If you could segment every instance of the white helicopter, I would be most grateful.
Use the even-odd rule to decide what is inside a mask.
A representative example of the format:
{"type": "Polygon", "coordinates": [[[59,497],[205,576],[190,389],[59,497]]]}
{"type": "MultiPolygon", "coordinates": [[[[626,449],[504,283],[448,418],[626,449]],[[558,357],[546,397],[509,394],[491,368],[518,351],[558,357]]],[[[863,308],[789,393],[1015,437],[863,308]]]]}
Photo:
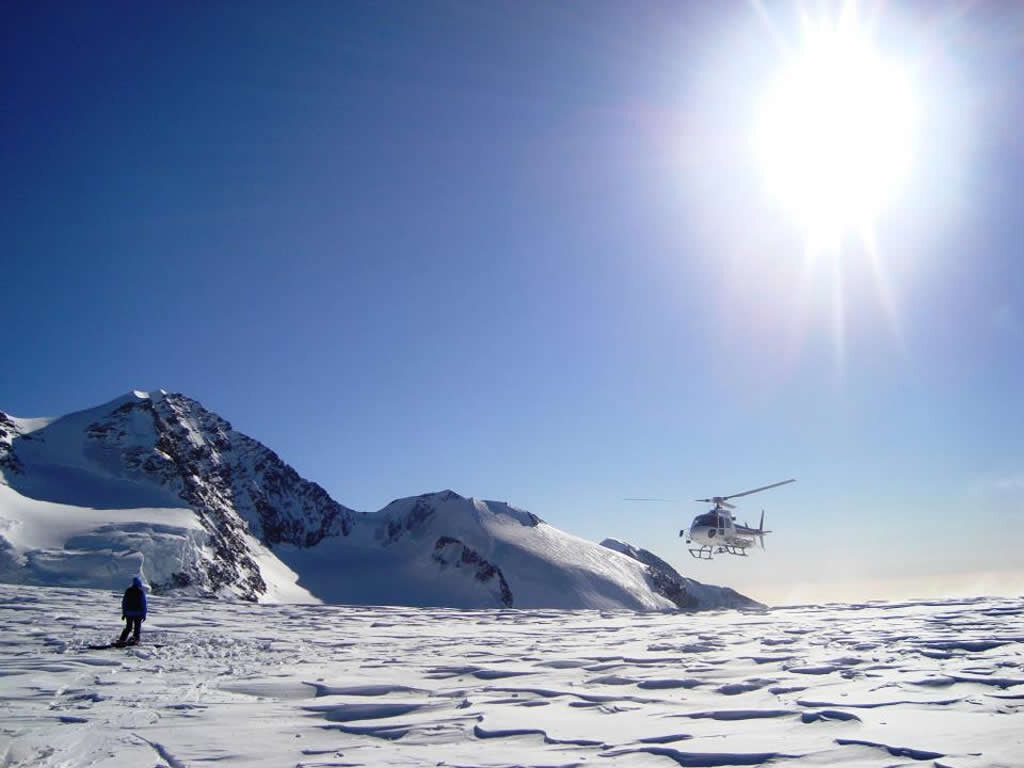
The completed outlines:
{"type": "Polygon", "coordinates": [[[689,528],[680,530],[679,537],[686,536],[686,543],[698,545],[688,549],[694,558],[711,560],[714,553],[747,556],[747,548],[752,546],[756,537],[764,549],[764,535],[771,532],[764,530],[764,511],[762,510],[759,528],[736,524],[730,510],[735,508],[728,500],[748,495],[795,482],[795,478],[783,481],[739,493],[696,500],[696,501],[715,504],[711,510],[694,518],[689,528]]]}

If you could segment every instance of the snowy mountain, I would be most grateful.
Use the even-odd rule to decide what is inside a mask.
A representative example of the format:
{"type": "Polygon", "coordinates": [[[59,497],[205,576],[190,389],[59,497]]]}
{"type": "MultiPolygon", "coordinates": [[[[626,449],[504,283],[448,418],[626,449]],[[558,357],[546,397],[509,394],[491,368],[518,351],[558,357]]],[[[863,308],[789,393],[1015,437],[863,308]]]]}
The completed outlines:
{"type": "Polygon", "coordinates": [[[275,552],[293,571],[302,574],[301,581],[312,593],[330,603],[410,604],[419,606],[593,608],[662,609],[688,608],[761,607],[736,593],[686,580],[670,584],[659,569],[639,559],[563,532],[530,513],[503,502],[465,498],[450,490],[394,501],[379,512],[357,516],[350,536],[329,538],[312,548],[276,547],[275,552]],[[689,584],[700,588],[688,595],[689,584]]]}
{"type": "Polygon", "coordinates": [[[133,392],[99,407],[53,419],[22,419],[0,412],[0,581],[31,584],[120,588],[134,575],[144,576],[153,591],[236,597],[261,602],[314,602],[462,607],[688,609],[759,606],[737,593],[684,578],[653,554],[610,539],[602,546],[558,530],[531,513],[500,502],[466,498],[450,490],[397,500],[376,513],[357,513],[336,502],[317,484],[303,479],[274,453],[189,397],[161,392],[133,392]]]}
{"type": "Polygon", "coordinates": [[[304,480],[276,455],[188,397],[161,392],[134,392],[99,407],[54,419],[16,419],[0,412],[0,473],[9,489],[3,489],[0,550],[8,553],[0,563],[5,579],[31,583],[122,584],[126,575],[142,571],[155,591],[185,587],[198,594],[234,594],[247,599],[259,599],[282,585],[268,585],[263,561],[272,566],[271,545],[286,542],[309,547],[327,536],[345,535],[350,529],[352,512],[335,502],[320,486],[304,480]],[[12,498],[12,490],[25,499],[12,498]]]}

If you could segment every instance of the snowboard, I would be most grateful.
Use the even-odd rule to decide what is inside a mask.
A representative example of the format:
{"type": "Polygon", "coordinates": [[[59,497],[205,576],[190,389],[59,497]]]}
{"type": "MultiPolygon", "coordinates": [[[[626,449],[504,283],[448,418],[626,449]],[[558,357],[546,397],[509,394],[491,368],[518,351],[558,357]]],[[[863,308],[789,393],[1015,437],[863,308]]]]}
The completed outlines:
{"type": "MultiPolygon", "coordinates": [[[[143,643],[128,641],[123,643],[117,641],[106,644],[87,645],[86,648],[92,650],[101,650],[115,648],[123,648],[134,647],[142,644],[143,643]]],[[[153,648],[158,648],[163,647],[163,644],[156,644],[146,643],[144,647],[153,648]]]]}

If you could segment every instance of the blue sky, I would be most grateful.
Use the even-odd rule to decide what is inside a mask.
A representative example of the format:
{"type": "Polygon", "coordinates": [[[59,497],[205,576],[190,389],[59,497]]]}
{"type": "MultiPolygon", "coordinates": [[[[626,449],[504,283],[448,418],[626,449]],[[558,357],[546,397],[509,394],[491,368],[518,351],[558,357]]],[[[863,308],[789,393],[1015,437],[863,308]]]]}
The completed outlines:
{"type": "Polygon", "coordinates": [[[885,287],[857,236],[805,266],[805,229],[764,189],[751,139],[760,92],[782,59],[778,40],[800,40],[792,5],[767,5],[768,24],[751,4],[376,2],[137,7],[129,3],[11,8],[2,26],[0,238],[5,316],[0,408],[19,416],[54,415],[96,405],[135,388],[185,392],[267,445],[349,507],[375,510],[396,497],[444,488],[524,506],[562,529],[596,540],[611,535],[648,547],[694,576],[775,600],[944,593],[967,584],[992,592],[1024,589],[1015,532],[1024,524],[1024,282],[1020,268],[1021,111],[1024,10],[918,3],[883,10],[877,42],[916,63],[914,160],[906,190],[874,223],[885,287]],[[754,521],[763,503],[774,531],[767,553],[745,562],[692,563],[676,533],[702,508],[687,499],[749,488],[789,477],[800,482],[750,499],[740,510],[754,521]],[[678,497],[680,505],[628,505],[628,496],[678,497]],[[832,275],[842,274],[841,312],[832,275]]]}

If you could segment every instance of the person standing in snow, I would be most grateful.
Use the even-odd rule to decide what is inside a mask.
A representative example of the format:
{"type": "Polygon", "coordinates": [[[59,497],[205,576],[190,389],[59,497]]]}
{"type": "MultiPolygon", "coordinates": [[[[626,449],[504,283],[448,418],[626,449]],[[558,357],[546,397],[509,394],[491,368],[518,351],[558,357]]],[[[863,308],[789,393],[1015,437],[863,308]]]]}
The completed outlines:
{"type": "Polygon", "coordinates": [[[137,576],[133,578],[132,585],[126,589],[122,601],[122,618],[127,622],[120,636],[119,643],[124,645],[130,632],[132,632],[132,643],[138,643],[141,630],[141,623],[145,620],[147,612],[147,600],[141,579],[137,576]]]}

